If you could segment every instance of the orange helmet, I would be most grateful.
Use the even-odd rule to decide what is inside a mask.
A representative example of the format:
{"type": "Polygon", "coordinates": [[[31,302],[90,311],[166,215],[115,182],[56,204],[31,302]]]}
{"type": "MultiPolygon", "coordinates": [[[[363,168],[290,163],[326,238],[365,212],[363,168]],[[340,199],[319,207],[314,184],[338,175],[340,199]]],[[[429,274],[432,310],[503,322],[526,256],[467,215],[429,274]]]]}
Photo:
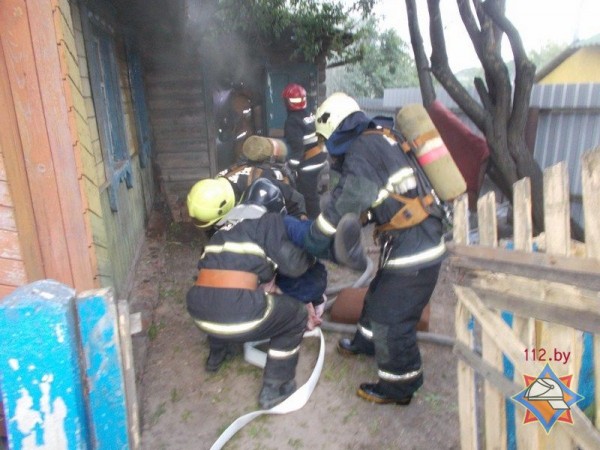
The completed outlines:
{"type": "Polygon", "coordinates": [[[286,86],[282,92],[282,97],[286,104],[287,109],[294,111],[299,110],[305,109],[307,105],[307,94],[305,89],[301,85],[293,83],[291,83],[286,86]]]}

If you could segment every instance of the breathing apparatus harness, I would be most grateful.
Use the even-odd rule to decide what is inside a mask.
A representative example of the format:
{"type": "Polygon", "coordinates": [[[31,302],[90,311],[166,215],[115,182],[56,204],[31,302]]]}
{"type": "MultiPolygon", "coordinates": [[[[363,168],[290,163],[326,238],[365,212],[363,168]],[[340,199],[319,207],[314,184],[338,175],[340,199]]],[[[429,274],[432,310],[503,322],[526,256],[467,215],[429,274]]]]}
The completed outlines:
{"type": "MultiPolygon", "coordinates": [[[[388,196],[404,204],[388,222],[375,227],[375,237],[387,231],[410,228],[422,222],[431,215],[442,220],[444,233],[452,228],[452,213],[449,204],[441,200],[436,193],[428,177],[419,163],[415,151],[419,144],[418,140],[428,140],[430,136],[421,136],[412,142],[408,141],[398,130],[378,125],[377,128],[371,128],[363,131],[363,135],[376,134],[384,136],[396,142],[407,157],[408,162],[415,175],[416,182],[417,196],[413,198],[390,192],[388,196]]],[[[371,214],[369,210],[365,219],[368,221],[371,214]]]]}
{"type": "Polygon", "coordinates": [[[296,183],[295,178],[292,172],[286,164],[273,162],[269,163],[259,162],[261,163],[255,163],[249,161],[240,163],[219,173],[219,175],[225,177],[236,184],[240,176],[246,176],[246,189],[257,179],[263,177],[264,172],[267,170],[271,171],[278,180],[295,188],[296,183]]]}

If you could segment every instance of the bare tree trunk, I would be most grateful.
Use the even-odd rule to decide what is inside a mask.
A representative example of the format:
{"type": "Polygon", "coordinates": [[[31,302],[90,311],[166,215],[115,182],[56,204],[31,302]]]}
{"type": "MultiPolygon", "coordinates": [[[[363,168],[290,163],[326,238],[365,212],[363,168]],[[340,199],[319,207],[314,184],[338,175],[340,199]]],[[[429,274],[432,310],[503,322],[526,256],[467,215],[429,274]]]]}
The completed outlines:
{"type": "Polygon", "coordinates": [[[423,41],[418,22],[418,15],[415,0],[406,0],[406,4],[410,36],[417,69],[423,103],[425,107],[429,106],[436,99],[436,95],[430,69],[429,62],[424,49],[423,41]]]}
{"type": "Polygon", "coordinates": [[[411,40],[419,74],[424,104],[428,105],[436,97],[431,79],[431,73],[485,136],[491,153],[488,175],[507,197],[512,201],[512,184],[524,177],[530,177],[532,186],[533,221],[536,232],[543,230],[543,174],[525,143],[525,130],[529,100],[536,68],[528,59],[517,31],[504,15],[505,0],[457,0],[460,15],[484,70],[485,81],[479,78],[473,80],[479,98],[479,102],[461,85],[450,68],[447,54],[439,0],[427,0],[430,23],[430,34],[432,49],[429,67],[419,28],[415,0],[405,0],[407,9],[411,40]],[[513,87],[508,70],[501,56],[501,40],[504,33],[508,37],[514,57],[516,70],[513,87]]]}

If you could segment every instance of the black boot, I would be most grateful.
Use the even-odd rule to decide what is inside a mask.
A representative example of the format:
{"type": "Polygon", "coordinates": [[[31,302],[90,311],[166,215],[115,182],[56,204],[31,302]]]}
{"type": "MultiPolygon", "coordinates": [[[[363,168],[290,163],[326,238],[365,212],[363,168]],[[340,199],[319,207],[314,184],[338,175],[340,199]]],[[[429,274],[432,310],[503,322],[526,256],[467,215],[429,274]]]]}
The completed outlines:
{"type": "Polygon", "coordinates": [[[354,340],[347,338],[343,338],[338,341],[338,353],[339,353],[345,356],[354,356],[363,354],[371,356],[375,354],[373,349],[366,349],[359,346],[355,344],[354,340]]]}
{"type": "Polygon", "coordinates": [[[208,372],[214,373],[218,371],[222,365],[226,360],[230,359],[238,353],[238,350],[235,344],[229,344],[216,348],[211,348],[210,352],[205,364],[205,370],[208,372]]]}
{"type": "Polygon", "coordinates": [[[270,409],[280,403],[291,395],[296,389],[296,384],[295,380],[291,380],[282,382],[271,380],[265,380],[259,395],[258,400],[261,409],[266,410],[270,409]]]}
{"type": "Polygon", "coordinates": [[[368,401],[378,404],[388,404],[393,403],[404,406],[409,405],[412,399],[412,395],[409,395],[402,398],[395,398],[390,396],[383,392],[379,383],[362,383],[357,392],[358,396],[368,401]]]}
{"type": "Polygon", "coordinates": [[[357,214],[350,213],[343,216],[337,226],[333,246],[333,255],[336,262],[353,270],[364,272],[367,266],[367,256],[362,243],[362,227],[357,214]]]}

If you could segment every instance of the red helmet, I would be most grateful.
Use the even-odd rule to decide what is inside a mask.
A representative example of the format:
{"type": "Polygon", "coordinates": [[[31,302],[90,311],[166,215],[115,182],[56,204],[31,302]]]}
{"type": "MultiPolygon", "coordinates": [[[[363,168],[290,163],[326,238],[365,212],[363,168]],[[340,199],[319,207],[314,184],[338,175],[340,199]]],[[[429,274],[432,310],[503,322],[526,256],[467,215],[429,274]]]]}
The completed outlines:
{"type": "Polygon", "coordinates": [[[305,109],[307,105],[307,96],[306,91],[301,85],[293,83],[289,83],[284,89],[282,93],[282,97],[284,100],[288,109],[293,111],[305,109]]]}

